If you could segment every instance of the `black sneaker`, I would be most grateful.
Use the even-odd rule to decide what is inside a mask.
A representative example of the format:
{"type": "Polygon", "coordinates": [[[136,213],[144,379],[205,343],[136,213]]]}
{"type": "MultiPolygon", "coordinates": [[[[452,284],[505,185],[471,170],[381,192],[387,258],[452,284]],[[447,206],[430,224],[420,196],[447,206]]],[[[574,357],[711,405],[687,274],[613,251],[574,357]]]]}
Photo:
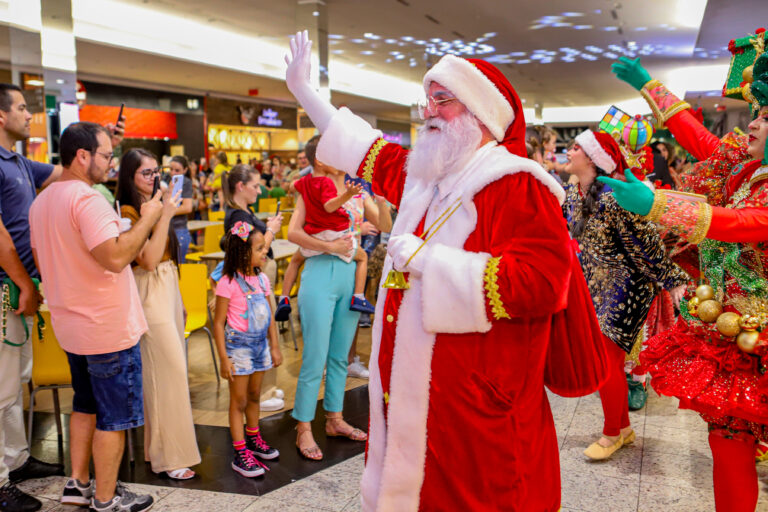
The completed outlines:
{"type": "Polygon", "coordinates": [[[0,510],[4,512],[33,512],[39,510],[42,506],[42,502],[18,489],[13,483],[9,482],[0,488],[0,510]]]}
{"type": "Polygon", "coordinates": [[[65,476],[63,464],[52,464],[41,461],[31,456],[29,456],[23,465],[9,473],[9,481],[16,483],[30,479],[41,478],[52,476],[65,476]]]}
{"type": "Polygon", "coordinates": [[[139,495],[129,491],[118,480],[115,491],[115,495],[109,502],[103,503],[99,501],[94,497],[91,499],[90,510],[100,512],[142,512],[150,509],[154,503],[154,498],[150,495],[139,495]]]}
{"type": "Polygon", "coordinates": [[[276,308],[275,315],[275,320],[279,322],[284,322],[290,320],[290,314],[292,310],[289,297],[283,296],[279,301],[276,308]]]}
{"type": "Polygon", "coordinates": [[[279,450],[269,446],[262,438],[260,432],[254,436],[248,435],[246,437],[246,448],[254,453],[253,454],[265,460],[271,460],[277,458],[279,455],[279,450]]]}
{"type": "Polygon", "coordinates": [[[235,454],[234,459],[231,465],[233,470],[246,477],[255,477],[263,475],[266,470],[266,466],[259,462],[251,451],[247,449],[235,450],[235,454]]]}
{"type": "Polygon", "coordinates": [[[75,479],[70,478],[66,483],[60,500],[62,504],[69,504],[83,506],[88,506],[91,502],[94,492],[94,481],[90,480],[86,485],[75,479]]]}
{"type": "Polygon", "coordinates": [[[372,325],[372,321],[371,316],[372,315],[364,313],[360,315],[359,324],[358,322],[359,327],[364,328],[370,328],[372,325]]]}

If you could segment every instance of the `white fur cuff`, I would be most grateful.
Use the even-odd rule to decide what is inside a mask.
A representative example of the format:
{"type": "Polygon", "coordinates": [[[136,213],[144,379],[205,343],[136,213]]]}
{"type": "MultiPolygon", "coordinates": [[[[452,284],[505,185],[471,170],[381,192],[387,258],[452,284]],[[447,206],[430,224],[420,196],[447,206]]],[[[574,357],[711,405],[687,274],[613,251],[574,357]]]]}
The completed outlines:
{"type": "Polygon", "coordinates": [[[316,156],[319,161],[345,172],[355,178],[359,166],[366,156],[371,146],[378,138],[382,137],[382,131],[374,129],[363,119],[355,115],[345,107],[341,107],[332,118],[319,143],[316,156]]]}
{"type": "Polygon", "coordinates": [[[490,254],[469,252],[459,248],[453,248],[437,243],[430,251],[429,258],[426,262],[422,278],[423,288],[422,304],[423,308],[424,328],[427,332],[442,333],[488,332],[492,326],[486,315],[484,280],[484,273],[490,254]]]}

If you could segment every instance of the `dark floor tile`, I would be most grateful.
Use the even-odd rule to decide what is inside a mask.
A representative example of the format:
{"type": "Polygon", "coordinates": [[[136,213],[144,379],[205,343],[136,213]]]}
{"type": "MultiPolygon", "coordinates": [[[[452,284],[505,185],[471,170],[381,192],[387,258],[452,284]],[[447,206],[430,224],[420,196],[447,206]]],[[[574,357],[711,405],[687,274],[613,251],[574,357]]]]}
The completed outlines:
{"type": "MultiPolygon", "coordinates": [[[[122,462],[119,478],[124,481],[151,485],[255,495],[261,495],[308,476],[362,453],[366,444],[342,438],[327,438],[324,433],[325,413],[320,400],[318,404],[316,417],[312,424],[315,437],[324,454],[323,461],[310,461],[302,458],[295,446],[296,422],[290,415],[290,411],[284,411],[262,419],[260,423],[261,432],[265,440],[281,452],[278,460],[265,462],[270,469],[265,476],[253,479],[244,478],[231,469],[232,455],[231,439],[228,428],[199,425],[195,427],[203,463],[193,468],[198,476],[191,480],[180,482],[153,473],[149,464],[144,462],[143,445],[143,428],[136,429],[132,434],[134,442],[133,453],[135,461],[130,464],[128,452],[122,462]]],[[[53,413],[35,413],[32,454],[43,460],[64,462],[69,472],[68,447],[68,416],[63,416],[64,438],[59,442],[53,413]]],[[[348,422],[358,428],[367,429],[368,419],[368,390],[367,386],[347,391],[345,395],[344,414],[348,422]]]]}

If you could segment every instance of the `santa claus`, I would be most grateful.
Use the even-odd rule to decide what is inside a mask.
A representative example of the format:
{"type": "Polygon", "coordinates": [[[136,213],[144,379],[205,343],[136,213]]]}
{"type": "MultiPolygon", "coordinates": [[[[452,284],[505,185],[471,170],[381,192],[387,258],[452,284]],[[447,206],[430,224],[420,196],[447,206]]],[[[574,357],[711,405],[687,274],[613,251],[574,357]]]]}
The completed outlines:
{"type": "Polygon", "coordinates": [[[287,85],[322,134],[317,159],[372,182],[373,192],[384,196],[399,209],[382,275],[393,268],[405,272],[410,288],[382,290],[377,304],[371,357],[369,446],[362,482],[362,502],[365,511],[472,510],[557,511],[561,505],[558,445],[544,383],[567,395],[594,392],[603,377],[604,354],[590,299],[560,209],[565,193],[553,177],[525,155],[523,110],[517,94],[499,70],[485,61],[445,55],[423,78],[427,101],[423,108],[424,125],[411,152],[383,140],[381,133],[345,108],[336,110],[309,85],[311,43],[305,31],[291,39],[291,57],[287,57],[287,85]],[[576,338],[568,336],[568,318],[581,321],[576,338]]]}

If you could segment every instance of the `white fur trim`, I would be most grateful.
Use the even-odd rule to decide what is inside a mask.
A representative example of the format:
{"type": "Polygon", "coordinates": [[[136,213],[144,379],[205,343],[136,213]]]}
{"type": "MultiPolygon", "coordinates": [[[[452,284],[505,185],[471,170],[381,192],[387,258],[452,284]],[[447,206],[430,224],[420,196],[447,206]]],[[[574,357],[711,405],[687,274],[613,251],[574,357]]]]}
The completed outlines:
{"type": "Polygon", "coordinates": [[[468,252],[462,249],[437,244],[429,252],[430,257],[425,266],[422,278],[424,290],[423,312],[424,326],[427,332],[456,333],[487,332],[493,327],[486,314],[484,280],[485,269],[491,254],[468,252]]]}
{"type": "Polygon", "coordinates": [[[336,112],[322,136],[318,145],[316,156],[318,160],[330,166],[344,171],[351,176],[355,178],[360,164],[366,156],[371,146],[378,138],[382,137],[382,131],[374,129],[364,120],[350,111],[346,107],[342,107],[336,112]]]}
{"type": "Polygon", "coordinates": [[[491,80],[472,64],[468,60],[448,54],[442,57],[425,75],[423,81],[424,89],[428,93],[430,83],[434,81],[451,91],[471,113],[487,127],[497,141],[503,140],[506,131],[516,117],[511,105],[491,80]]]}
{"type": "Polygon", "coordinates": [[[616,167],[616,163],[600,144],[594,134],[590,129],[585,131],[576,136],[575,140],[581,147],[597,167],[609,173],[613,172],[616,167]]]}

